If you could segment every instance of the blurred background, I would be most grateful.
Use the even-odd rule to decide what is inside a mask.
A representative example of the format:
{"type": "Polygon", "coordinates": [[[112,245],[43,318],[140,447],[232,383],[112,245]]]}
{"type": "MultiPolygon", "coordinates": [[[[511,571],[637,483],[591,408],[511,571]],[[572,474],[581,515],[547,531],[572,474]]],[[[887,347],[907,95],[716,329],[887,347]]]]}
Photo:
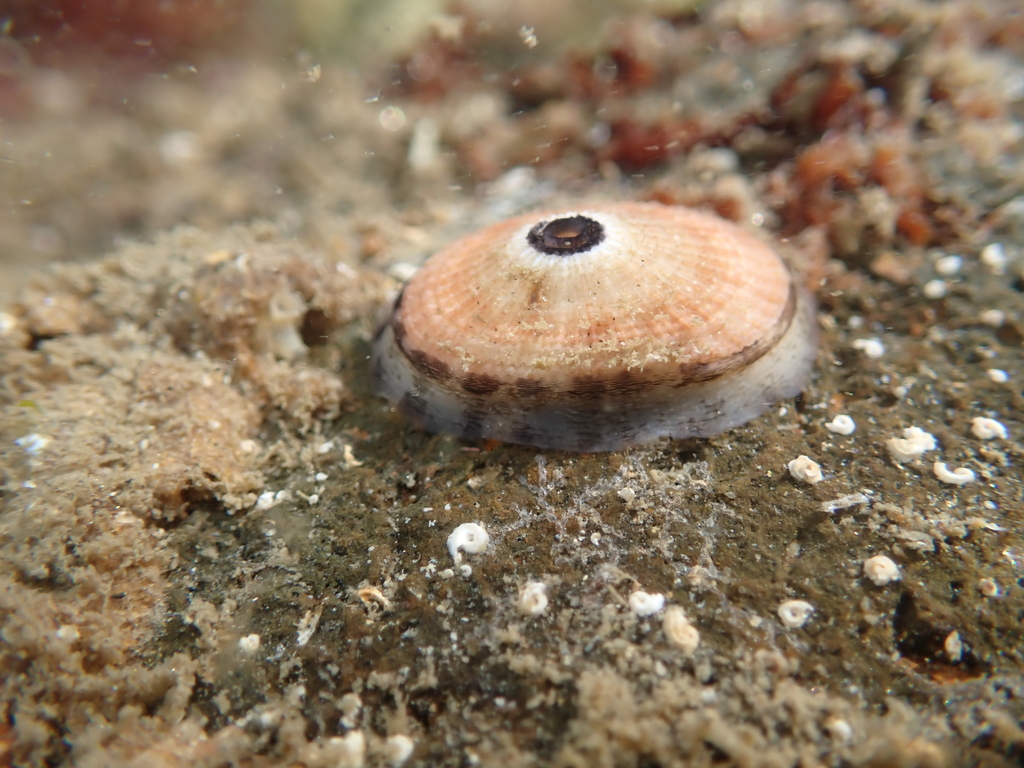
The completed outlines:
{"type": "Polygon", "coordinates": [[[904,283],[928,247],[978,248],[995,234],[1024,235],[1022,123],[1024,16],[1018,0],[926,2],[892,0],[457,0],[0,0],[0,305],[30,270],[47,261],[89,259],[108,252],[120,238],[143,238],[181,224],[213,229],[238,221],[269,219],[283,232],[337,260],[389,264],[423,259],[445,228],[488,194],[511,205],[496,217],[536,203],[523,195],[601,193],[701,206],[794,240],[807,259],[821,264],[829,255],[904,283]],[[891,246],[899,246],[907,265],[894,267],[891,246]]]}
{"type": "MultiPolygon", "coordinates": [[[[543,61],[569,44],[584,50],[607,17],[630,8],[626,3],[543,2],[536,0],[511,4],[481,0],[452,3],[433,0],[0,0],[0,305],[30,270],[49,260],[88,259],[109,251],[117,238],[136,238],[182,223],[209,228],[258,217],[282,220],[316,244],[346,255],[353,237],[337,220],[353,197],[367,194],[355,177],[396,174],[392,161],[404,152],[414,127],[409,108],[387,109],[390,99],[413,96],[417,104],[437,102],[454,78],[468,82],[511,72],[527,61],[543,61]]],[[[510,106],[485,97],[463,107],[464,119],[479,124],[510,106]]],[[[640,3],[646,13],[685,14],[691,2],[640,3]]],[[[476,169],[492,177],[499,169],[476,169]]]]}

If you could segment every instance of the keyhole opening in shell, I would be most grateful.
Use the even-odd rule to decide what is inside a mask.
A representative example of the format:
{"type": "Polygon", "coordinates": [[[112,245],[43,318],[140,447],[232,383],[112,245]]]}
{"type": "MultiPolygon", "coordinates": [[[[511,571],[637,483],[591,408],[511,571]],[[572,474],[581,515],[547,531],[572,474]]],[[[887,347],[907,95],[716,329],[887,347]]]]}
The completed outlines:
{"type": "Polygon", "coordinates": [[[582,215],[576,215],[556,219],[546,222],[541,222],[531,229],[527,237],[528,243],[536,250],[546,254],[567,256],[584,252],[603,242],[605,235],[604,230],[599,222],[582,215]]]}

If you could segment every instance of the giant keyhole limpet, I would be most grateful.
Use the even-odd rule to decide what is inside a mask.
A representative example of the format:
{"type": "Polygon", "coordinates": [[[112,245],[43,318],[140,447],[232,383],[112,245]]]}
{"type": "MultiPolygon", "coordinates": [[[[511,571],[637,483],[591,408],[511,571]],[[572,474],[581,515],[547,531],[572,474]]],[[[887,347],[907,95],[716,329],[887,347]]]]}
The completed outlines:
{"type": "Polygon", "coordinates": [[[752,419],[776,401],[800,393],[812,364],[816,342],[813,301],[773,249],[739,227],[710,214],[652,203],[617,203],[527,215],[500,222],[463,237],[433,255],[405,287],[374,341],[372,362],[375,388],[408,418],[429,431],[454,434],[468,440],[484,438],[581,452],[614,450],[663,437],[710,436],[752,419]]]}

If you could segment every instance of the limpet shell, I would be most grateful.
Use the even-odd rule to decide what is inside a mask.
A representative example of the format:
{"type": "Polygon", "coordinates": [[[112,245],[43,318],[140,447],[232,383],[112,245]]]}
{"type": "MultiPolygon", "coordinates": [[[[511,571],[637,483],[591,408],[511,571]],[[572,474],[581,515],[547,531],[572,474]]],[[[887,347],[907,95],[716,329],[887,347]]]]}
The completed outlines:
{"type": "Polygon", "coordinates": [[[372,368],[376,389],[412,421],[430,431],[454,434],[470,441],[484,438],[581,452],[614,450],[663,437],[710,436],[752,419],[775,401],[799,394],[811,368],[816,342],[813,301],[772,248],[734,224],[700,211],[651,203],[617,203],[525,215],[494,224],[459,239],[431,257],[405,287],[374,341],[372,368]]]}

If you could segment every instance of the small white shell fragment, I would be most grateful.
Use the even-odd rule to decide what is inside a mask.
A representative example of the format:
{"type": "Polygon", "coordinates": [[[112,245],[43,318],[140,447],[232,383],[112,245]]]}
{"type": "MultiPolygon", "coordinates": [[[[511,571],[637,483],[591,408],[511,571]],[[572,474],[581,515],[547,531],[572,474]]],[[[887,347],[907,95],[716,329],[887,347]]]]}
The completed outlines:
{"type": "Polygon", "coordinates": [[[478,554],[485,550],[489,541],[489,536],[484,527],[478,523],[464,523],[455,528],[447,540],[447,547],[456,566],[462,562],[461,551],[470,554],[478,554]]]}
{"type": "Polygon", "coordinates": [[[1009,381],[1009,375],[1005,370],[999,369],[987,369],[986,372],[990,380],[996,383],[1005,383],[1009,381]]]}
{"type": "MultiPolygon", "coordinates": [[[[265,511],[273,507],[282,502],[290,500],[292,496],[291,490],[283,489],[276,492],[266,491],[260,494],[257,500],[255,507],[256,511],[265,511]]],[[[154,465],[155,468],[160,465],[154,465]]]]}
{"type": "Polygon", "coordinates": [[[636,498],[636,493],[634,489],[627,487],[617,490],[617,496],[628,504],[636,498]]]}
{"type": "Polygon", "coordinates": [[[1008,435],[1006,427],[1000,422],[994,419],[983,417],[973,417],[971,425],[971,431],[974,436],[983,440],[988,440],[996,438],[1002,439],[1006,439],[1008,435]]]}
{"type": "Polygon", "coordinates": [[[517,606],[521,613],[528,616],[534,616],[541,615],[546,612],[549,602],[546,592],[547,588],[543,582],[535,581],[531,581],[524,586],[517,600],[517,606]]]}
{"type": "Polygon", "coordinates": [[[925,283],[922,288],[922,292],[925,297],[929,299],[939,299],[945,297],[948,291],[947,283],[941,279],[934,279],[925,283]]]}
{"type": "Polygon", "coordinates": [[[628,599],[629,608],[636,615],[642,617],[653,615],[662,609],[665,604],[665,598],[663,594],[657,593],[649,593],[638,590],[631,593],[628,599]]]}
{"type": "Polygon", "coordinates": [[[866,578],[873,582],[876,586],[884,586],[894,581],[900,580],[901,576],[900,570],[897,564],[890,558],[884,555],[877,555],[866,559],[863,563],[863,570],[866,578]]]}
{"type": "Polygon", "coordinates": [[[523,25],[518,31],[519,36],[525,46],[530,49],[535,48],[538,44],[538,40],[534,28],[526,25],[523,25]]]}
{"type": "Polygon", "coordinates": [[[407,761],[414,751],[415,743],[410,737],[402,734],[397,734],[388,737],[385,743],[384,755],[386,763],[392,768],[399,768],[407,761]]]}
{"type": "Polygon", "coordinates": [[[935,263],[935,269],[937,273],[943,276],[949,276],[957,274],[960,270],[964,261],[959,255],[947,255],[938,259],[935,263]]]}
{"type": "Polygon", "coordinates": [[[995,242],[987,245],[980,251],[980,261],[994,274],[1004,274],[1008,259],[1001,243],[995,242]]]}
{"type": "Polygon", "coordinates": [[[318,606],[314,609],[310,609],[305,612],[303,616],[296,624],[297,631],[296,646],[303,647],[308,643],[315,631],[323,611],[323,606],[318,606]]]}
{"type": "Polygon", "coordinates": [[[351,445],[347,444],[343,446],[343,456],[342,461],[344,469],[349,469],[362,466],[364,462],[355,459],[351,445]]]}
{"type": "Polygon", "coordinates": [[[791,461],[787,464],[789,473],[795,480],[808,484],[815,484],[820,482],[824,479],[820,466],[806,455],[801,455],[791,461]]]}
{"type": "MultiPolygon", "coordinates": [[[[989,521],[984,518],[971,516],[964,519],[964,524],[971,530],[982,529],[996,531],[1004,531],[1008,529],[995,523],[989,521]]],[[[1004,549],[1004,556],[1008,552],[1004,549]]]]}
{"type": "Polygon", "coordinates": [[[27,453],[31,455],[38,455],[52,440],[50,437],[36,433],[31,433],[13,441],[16,445],[20,447],[27,453]]]}
{"type": "Polygon", "coordinates": [[[342,736],[335,736],[328,739],[321,755],[325,760],[319,764],[336,766],[338,768],[361,768],[365,763],[367,749],[366,738],[362,731],[354,730],[342,736]]]}
{"type": "Polygon", "coordinates": [[[885,444],[888,451],[893,458],[901,464],[918,458],[928,451],[934,450],[937,446],[934,436],[917,427],[910,427],[903,430],[903,438],[889,438],[885,444]]]}
{"type": "Polygon", "coordinates": [[[699,645],[700,639],[699,631],[690,623],[683,609],[678,606],[670,606],[665,612],[663,619],[663,631],[669,643],[676,647],[686,656],[692,656],[699,645]]]}
{"type": "Polygon", "coordinates": [[[777,612],[780,619],[785,627],[793,629],[802,627],[808,620],[814,611],[814,607],[808,602],[801,600],[789,600],[779,605],[777,612]]]}
{"type": "Polygon", "coordinates": [[[860,350],[864,355],[870,359],[876,359],[880,358],[884,355],[886,350],[881,340],[873,337],[868,339],[858,339],[853,341],[851,345],[854,349],[860,350]]]}
{"type": "Polygon", "coordinates": [[[76,626],[72,624],[66,624],[59,627],[55,633],[58,639],[65,642],[72,643],[79,639],[80,634],[76,626]]]}
{"type": "Polygon", "coordinates": [[[846,743],[853,737],[853,730],[850,724],[844,719],[833,717],[824,723],[824,727],[834,741],[841,743],[846,743]]]}
{"type": "Polygon", "coordinates": [[[261,638],[259,634],[254,633],[241,637],[238,641],[238,645],[241,650],[246,653],[253,653],[259,649],[261,642],[261,638]]]}
{"type": "Polygon", "coordinates": [[[954,630],[945,638],[944,645],[944,649],[947,656],[951,662],[958,662],[962,659],[963,651],[963,642],[958,632],[954,630]]]}
{"type": "Polygon", "coordinates": [[[405,262],[398,262],[391,265],[387,271],[388,275],[396,280],[404,283],[410,280],[420,268],[416,265],[405,262]]]}
{"type": "Polygon", "coordinates": [[[834,417],[832,421],[824,424],[825,428],[832,433],[845,436],[852,434],[856,429],[856,424],[850,415],[843,414],[839,414],[834,417]]]}
{"type": "Polygon", "coordinates": [[[997,309],[989,309],[980,313],[979,320],[984,324],[994,328],[999,328],[1005,323],[1006,315],[1004,311],[997,309]]]}
{"type": "Polygon", "coordinates": [[[941,482],[953,485],[961,486],[976,480],[976,475],[971,469],[964,467],[957,468],[953,470],[949,469],[946,463],[942,462],[935,462],[933,465],[933,471],[935,475],[941,482]]]}
{"type": "Polygon", "coordinates": [[[18,324],[17,319],[12,315],[6,312],[0,312],[0,336],[5,336],[11,334],[18,324]]]}
{"type": "Polygon", "coordinates": [[[998,582],[991,578],[986,578],[979,579],[978,586],[979,591],[986,597],[999,597],[1001,593],[1001,590],[998,582]]]}
{"type": "Polygon", "coordinates": [[[838,498],[827,501],[821,503],[820,508],[823,512],[831,513],[857,505],[870,503],[870,499],[866,494],[859,492],[851,494],[847,494],[838,498]]]}
{"type": "Polygon", "coordinates": [[[1024,565],[1024,548],[1013,546],[1005,548],[1002,552],[1003,557],[1007,559],[1007,560],[1014,569],[1021,569],[1024,565]]]}

